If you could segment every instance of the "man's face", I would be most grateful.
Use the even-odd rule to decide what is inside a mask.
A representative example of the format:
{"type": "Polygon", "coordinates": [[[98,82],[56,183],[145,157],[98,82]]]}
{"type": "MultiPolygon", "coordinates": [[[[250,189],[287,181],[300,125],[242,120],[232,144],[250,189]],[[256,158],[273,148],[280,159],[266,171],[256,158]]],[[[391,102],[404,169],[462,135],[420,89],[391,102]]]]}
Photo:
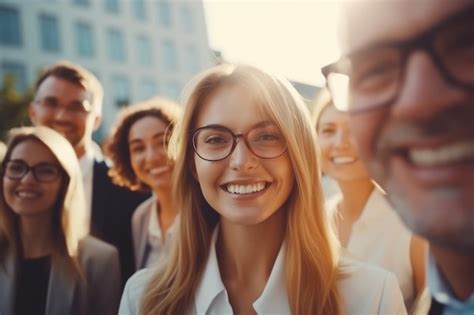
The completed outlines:
{"type": "MultiPolygon", "coordinates": [[[[422,50],[415,50],[408,56],[400,89],[395,99],[390,105],[351,115],[350,122],[359,147],[360,154],[374,179],[387,191],[390,200],[404,221],[414,232],[427,238],[434,244],[469,250],[474,250],[474,96],[472,91],[447,82],[429,54],[422,50]]],[[[357,4],[347,10],[345,31],[348,35],[345,41],[345,54],[382,41],[401,41],[412,38],[449,16],[473,4],[472,0],[447,1],[443,0],[396,0],[373,3],[357,4]]],[[[474,63],[472,47],[470,57],[466,59],[466,67],[474,63]]],[[[472,46],[472,38],[468,44],[472,46]]]]}
{"type": "Polygon", "coordinates": [[[85,153],[85,147],[91,139],[92,133],[100,124],[100,117],[91,106],[90,102],[91,98],[90,94],[81,86],[53,76],[48,76],[39,87],[33,101],[30,105],[29,111],[30,119],[34,125],[43,125],[51,128],[62,134],[73,146],[79,158],[85,153]]]}

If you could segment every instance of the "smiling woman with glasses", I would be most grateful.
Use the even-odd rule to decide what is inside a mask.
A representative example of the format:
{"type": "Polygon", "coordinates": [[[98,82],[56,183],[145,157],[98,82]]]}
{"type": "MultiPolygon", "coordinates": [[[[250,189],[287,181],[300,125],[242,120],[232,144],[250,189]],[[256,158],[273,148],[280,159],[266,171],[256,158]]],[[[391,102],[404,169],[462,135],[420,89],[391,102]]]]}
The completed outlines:
{"type": "Polygon", "coordinates": [[[5,158],[1,165],[0,198],[0,314],[79,314],[116,314],[120,295],[120,272],[117,252],[115,248],[88,235],[88,228],[85,223],[86,211],[80,170],[74,150],[67,140],[51,129],[44,127],[26,127],[12,130],[5,158]]]}
{"type": "Polygon", "coordinates": [[[121,302],[119,314],[343,314],[365,314],[378,312],[388,314],[404,314],[403,301],[394,277],[388,273],[340,258],[338,243],[323,209],[323,196],[320,183],[315,134],[304,102],[289,82],[251,66],[223,64],[210,69],[200,74],[191,82],[185,95],[183,118],[178,122],[170,141],[170,153],[176,161],[173,177],[173,192],[180,210],[179,234],[168,263],[156,269],[140,271],[128,281],[121,302]],[[369,281],[372,285],[370,289],[360,291],[361,281],[369,281]]]}

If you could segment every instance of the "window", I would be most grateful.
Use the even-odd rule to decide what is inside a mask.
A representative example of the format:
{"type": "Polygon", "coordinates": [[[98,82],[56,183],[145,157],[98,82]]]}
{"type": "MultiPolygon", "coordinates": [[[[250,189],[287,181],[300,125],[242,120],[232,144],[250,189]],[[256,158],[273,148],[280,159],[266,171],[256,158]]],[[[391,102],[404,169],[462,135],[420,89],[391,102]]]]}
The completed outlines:
{"type": "Polygon", "coordinates": [[[128,105],[131,101],[130,92],[130,86],[129,79],[126,77],[122,75],[117,75],[112,78],[112,83],[113,89],[112,87],[113,95],[113,101],[115,105],[120,107],[128,105]]]}
{"type": "Polygon", "coordinates": [[[166,39],[161,44],[161,63],[160,65],[163,70],[167,70],[172,71],[177,69],[177,52],[175,44],[172,40],[166,39]]]}
{"type": "Polygon", "coordinates": [[[189,45],[191,46],[187,46],[184,52],[185,56],[184,57],[185,67],[188,72],[192,74],[196,73],[200,70],[199,63],[200,58],[199,53],[199,52],[194,45],[189,45]]]}
{"type": "Polygon", "coordinates": [[[93,34],[92,28],[89,24],[82,22],[78,22],[76,25],[76,47],[78,55],[86,57],[91,57],[94,55],[93,34]]]}
{"type": "Polygon", "coordinates": [[[172,23],[171,14],[171,10],[170,3],[166,0],[160,0],[158,3],[158,20],[161,25],[169,27],[172,23]]]}
{"type": "Polygon", "coordinates": [[[22,41],[21,38],[20,24],[20,20],[18,10],[12,8],[0,6],[0,44],[14,46],[20,46],[22,41]]]}
{"type": "Polygon", "coordinates": [[[105,7],[106,11],[110,13],[117,14],[120,12],[119,1],[117,0],[105,0],[105,7]]]}
{"type": "Polygon", "coordinates": [[[133,12],[134,15],[136,19],[141,21],[146,19],[146,15],[145,0],[132,0],[133,12]]]}
{"type": "Polygon", "coordinates": [[[180,11],[180,17],[181,23],[183,30],[187,33],[192,33],[194,28],[194,16],[189,6],[183,6],[180,11]]]}
{"type": "Polygon", "coordinates": [[[6,84],[6,80],[12,80],[16,91],[21,93],[26,91],[27,87],[27,83],[26,72],[24,65],[14,62],[3,62],[1,65],[1,74],[2,86],[6,84]]]}
{"type": "Polygon", "coordinates": [[[43,14],[39,16],[41,47],[44,51],[51,52],[60,52],[60,38],[58,22],[56,17],[51,15],[43,14]]]}
{"type": "Polygon", "coordinates": [[[151,98],[157,95],[157,87],[156,83],[153,80],[149,79],[145,79],[141,81],[139,89],[140,93],[140,96],[143,100],[151,98]]]}
{"type": "Polygon", "coordinates": [[[117,30],[109,30],[107,34],[108,55],[111,60],[121,62],[121,61],[125,61],[125,49],[124,40],[121,32],[117,30]]]}
{"type": "Polygon", "coordinates": [[[89,0],[73,0],[74,3],[79,6],[85,7],[89,6],[89,0]]]}
{"type": "Polygon", "coordinates": [[[152,48],[150,44],[150,42],[148,38],[144,36],[138,36],[137,39],[137,52],[138,62],[139,64],[144,66],[148,66],[152,64],[152,48]]]}

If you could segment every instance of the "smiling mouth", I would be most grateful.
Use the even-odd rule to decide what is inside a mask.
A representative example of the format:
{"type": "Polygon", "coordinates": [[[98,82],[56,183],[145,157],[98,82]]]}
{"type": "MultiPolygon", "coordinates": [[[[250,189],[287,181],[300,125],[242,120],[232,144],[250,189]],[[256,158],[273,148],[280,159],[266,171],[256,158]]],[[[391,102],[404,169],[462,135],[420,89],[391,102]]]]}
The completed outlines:
{"type": "Polygon", "coordinates": [[[242,195],[256,193],[262,191],[271,184],[267,184],[264,182],[257,182],[259,183],[247,184],[227,184],[222,186],[223,189],[227,192],[233,194],[237,194],[242,195]]]}
{"type": "Polygon", "coordinates": [[[151,168],[148,171],[148,173],[154,176],[159,175],[160,175],[167,172],[169,169],[170,171],[170,166],[166,165],[164,166],[163,166],[151,168]]]}
{"type": "Polygon", "coordinates": [[[18,191],[17,193],[16,191],[16,196],[22,199],[31,199],[39,197],[40,194],[38,192],[28,191],[18,191]]]}
{"type": "Polygon", "coordinates": [[[331,158],[332,163],[337,164],[348,164],[353,163],[358,160],[356,159],[358,158],[347,156],[337,156],[339,157],[335,157],[331,158]]]}
{"type": "Polygon", "coordinates": [[[461,141],[452,143],[434,148],[429,148],[407,149],[407,155],[410,161],[417,166],[426,167],[446,166],[463,162],[474,161],[474,141],[461,141]]]}

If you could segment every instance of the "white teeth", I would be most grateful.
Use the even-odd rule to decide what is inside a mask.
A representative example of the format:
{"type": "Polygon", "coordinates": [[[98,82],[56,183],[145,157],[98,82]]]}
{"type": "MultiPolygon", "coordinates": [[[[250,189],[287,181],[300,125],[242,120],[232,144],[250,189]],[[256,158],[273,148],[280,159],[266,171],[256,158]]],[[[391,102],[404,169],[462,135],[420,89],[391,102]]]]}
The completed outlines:
{"type": "Polygon", "coordinates": [[[38,196],[39,194],[35,192],[31,192],[21,191],[23,192],[18,192],[17,195],[18,197],[23,198],[34,198],[38,196]]]}
{"type": "Polygon", "coordinates": [[[152,175],[158,175],[162,173],[163,173],[168,170],[169,167],[167,166],[160,166],[162,167],[157,167],[149,169],[149,173],[152,175]]]}
{"type": "Polygon", "coordinates": [[[459,162],[468,159],[474,158],[474,142],[470,141],[462,141],[464,142],[459,142],[431,149],[413,149],[409,150],[409,156],[412,161],[416,164],[422,166],[433,166],[444,165],[459,162]]]}
{"type": "Polygon", "coordinates": [[[258,192],[264,189],[265,187],[265,183],[263,182],[259,182],[259,183],[244,185],[230,184],[226,185],[226,187],[227,191],[233,194],[246,194],[258,192]]]}
{"type": "Polygon", "coordinates": [[[332,159],[333,163],[338,164],[345,164],[352,163],[356,161],[356,158],[354,157],[345,156],[341,156],[339,157],[335,157],[332,159]]]}

